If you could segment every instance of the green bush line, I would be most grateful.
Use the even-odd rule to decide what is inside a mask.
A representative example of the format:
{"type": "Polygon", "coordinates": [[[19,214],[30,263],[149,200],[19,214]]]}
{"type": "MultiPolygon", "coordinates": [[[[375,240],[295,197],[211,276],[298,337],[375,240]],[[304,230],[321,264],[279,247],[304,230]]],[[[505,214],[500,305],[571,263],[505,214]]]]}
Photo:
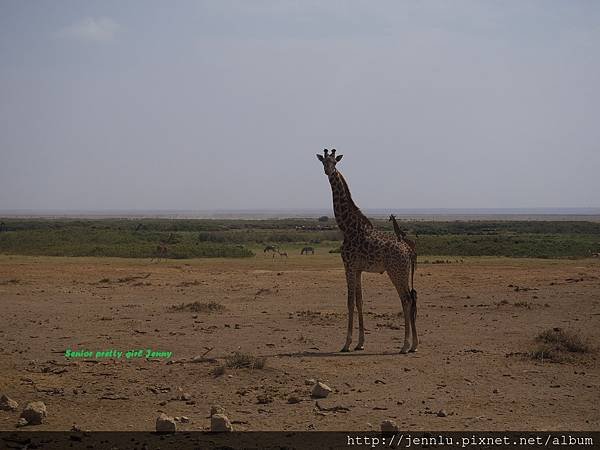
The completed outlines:
{"type": "MultiPolygon", "coordinates": [[[[102,256],[148,258],[156,256],[157,243],[171,239],[166,257],[171,258],[229,257],[246,257],[255,255],[248,247],[259,247],[267,243],[276,243],[291,246],[308,244],[334,247],[339,246],[341,235],[333,220],[325,222],[314,219],[256,220],[236,220],[146,219],[142,220],[112,219],[91,220],[1,219],[6,225],[7,231],[0,232],[0,254],[64,256],[102,256]]],[[[417,250],[419,255],[492,256],[554,258],[582,258],[600,250],[600,222],[495,222],[475,221],[471,222],[402,222],[401,227],[409,231],[409,236],[418,233],[417,250]]],[[[376,228],[390,230],[389,223],[385,221],[374,221],[376,228]]]]}
{"type": "MultiPolygon", "coordinates": [[[[258,220],[224,219],[28,219],[0,218],[4,223],[10,231],[84,228],[87,229],[133,231],[141,224],[140,232],[208,232],[238,230],[293,230],[297,227],[312,227],[328,228],[337,232],[337,227],[333,218],[325,222],[315,219],[278,219],[258,220]]],[[[411,234],[430,235],[465,234],[470,235],[525,234],[573,234],[600,235],[600,222],[578,221],[480,221],[400,221],[400,226],[411,234]]],[[[386,220],[371,219],[376,228],[391,231],[393,226],[386,220]]]]}

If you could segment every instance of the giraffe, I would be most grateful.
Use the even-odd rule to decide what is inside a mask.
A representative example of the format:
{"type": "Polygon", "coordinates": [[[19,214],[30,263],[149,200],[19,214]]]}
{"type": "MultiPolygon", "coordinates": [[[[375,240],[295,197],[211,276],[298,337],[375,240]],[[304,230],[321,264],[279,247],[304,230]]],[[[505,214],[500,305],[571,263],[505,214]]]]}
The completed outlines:
{"type": "Polygon", "coordinates": [[[331,186],[333,199],[333,208],[337,224],[344,237],[341,249],[341,256],[344,264],[347,286],[347,332],[345,344],[340,351],[347,352],[352,341],[354,311],[355,305],[358,313],[359,337],[355,350],[363,350],[365,338],[363,315],[363,305],[361,281],[362,272],[386,272],[394,285],[400,298],[404,316],[405,328],[404,343],[400,353],[413,352],[417,350],[418,342],[416,323],[417,304],[416,293],[409,288],[409,274],[411,262],[410,250],[407,245],[386,233],[375,230],[372,224],[353,201],[346,181],[336,167],[343,155],[335,156],[336,150],[332,148],[331,155],[326,148],[323,155],[317,154],[317,158],[321,161],[331,186]],[[412,333],[412,346],[409,341],[412,333]]]}
{"type": "Polygon", "coordinates": [[[394,214],[391,214],[388,220],[393,222],[394,231],[399,240],[407,244],[410,249],[411,261],[411,293],[416,296],[416,290],[413,294],[414,288],[414,274],[416,269],[417,261],[416,242],[408,239],[405,232],[401,230],[397,222],[394,214]]]}
{"type": "Polygon", "coordinates": [[[314,248],[312,247],[304,247],[301,251],[301,255],[306,254],[307,256],[310,252],[313,256],[314,254],[314,248]]]}

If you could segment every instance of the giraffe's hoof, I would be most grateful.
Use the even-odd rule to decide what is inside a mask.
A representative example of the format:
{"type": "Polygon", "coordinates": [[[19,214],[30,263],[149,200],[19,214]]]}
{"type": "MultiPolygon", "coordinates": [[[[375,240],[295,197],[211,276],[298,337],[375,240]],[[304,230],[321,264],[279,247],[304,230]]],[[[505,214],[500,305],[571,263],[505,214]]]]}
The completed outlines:
{"type": "Polygon", "coordinates": [[[404,354],[408,353],[409,349],[407,348],[402,348],[400,351],[401,354],[404,354]]]}
{"type": "Polygon", "coordinates": [[[410,347],[409,352],[413,353],[417,352],[417,348],[411,348],[410,347]]]}
{"type": "Polygon", "coordinates": [[[358,345],[353,349],[356,351],[360,351],[364,350],[364,345],[358,345]]]}
{"type": "Polygon", "coordinates": [[[348,347],[344,347],[339,351],[342,352],[349,352],[349,348],[348,347]]]}

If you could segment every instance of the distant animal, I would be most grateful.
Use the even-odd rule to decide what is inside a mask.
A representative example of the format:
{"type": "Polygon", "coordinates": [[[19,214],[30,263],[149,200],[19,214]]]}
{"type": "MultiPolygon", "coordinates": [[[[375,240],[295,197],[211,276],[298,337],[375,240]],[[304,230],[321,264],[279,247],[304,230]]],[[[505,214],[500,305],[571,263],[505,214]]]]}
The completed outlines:
{"type": "Polygon", "coordinates": [[[395,233],[399,240],[405,243],[410,248],[411,260],[411,291],[414,290],[414,275],[416,268],[417,264],[417,260],[416,243],[408,238],[405,232],[401,230],[394,214],[390,214],[389,221],[392,221],[395,233]]]}
{"type": "Polygon", "coordinates": [[[0,232],[7,231],[7,230],[6,226],[4,222],[1,222],[0,225],[0,232]]]}
{"type": "Polygon", "coordinates": [[[287,259],[288,256],[287,252],[283,251],[282,253],[282,251],[278,251],[278,253],[280,257],[284,257],[284,255],[287,259]]]}
{"type": "Polygon", "coordinates": [[[301,251],[301,255],[305,254],[309,254],[309,252],[314,255],[314,248],[312,247],[304,247],[301,251]]]}
{"type": "Polygon", "coordinates": [[[134,231],[136,232],[145,227],[144,226],[142,223],[138,223],[134,231]]]}
{"type": "Polygon", "coordinates": [[[160,242],[156,247],[154,255],[151,259],[152,263],[155,259],[158,263],[161,259],[166,259],[169,252],[169,249],[165,242],[160,242]]]}
{"type": "Polygon", "coordinates": [[[158,262],[162,259],[166,259],[168,255],[169,251],[169,244],[173,242],[173,233],[171,233],[167,240],[160,240],[156,247],[154,255],[151,259],[151,262],[155,260],[158,262]]]}
{"type": "Polygon", "coordinates": [[[264,248],[264,253],[266,253],[270,251],[274,253],[276,253],[278,250],[277,246],[276,246],[269,245],[264,248]]]}
{"type": "Polygon", "coordinates": [[[326,148],[323,154],[317,154],[331,187],[334,213],[338,227],[343,234],[343,242],[341,248],[341,255],[345,268],[347,288],[347,330],[346,341],[341,351],[348,352],[352,340],[354,309],[358,311],[359,333],[358,344],[354,350],[363,350],[365,338],[361,281],[362,272],[387,273],[396,289],[401,301],[404,319],[404,343],[400,353],[416,351],[418,343],[416,326],[417,304],[416,291],[409,286],[412,261],[411,252],[409,246],[388,234],[374,229],[373,225],[354,202],[345,179],[335,166],[342,159],[342,155],[337,156],[334,149],[330,154],[326,148]],[[410,341],[412,333],[412,346],[410,341]]]}

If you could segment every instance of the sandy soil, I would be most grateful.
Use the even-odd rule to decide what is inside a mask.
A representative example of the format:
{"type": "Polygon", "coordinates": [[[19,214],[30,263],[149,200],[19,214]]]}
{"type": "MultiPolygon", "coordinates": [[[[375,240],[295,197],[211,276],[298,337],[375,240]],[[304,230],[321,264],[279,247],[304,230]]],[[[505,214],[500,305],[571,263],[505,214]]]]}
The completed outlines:
{"type": "MultiPolygon", "coordinates": [[[[392,417],[403,429],[422,430],[596,430],[600,429],[600,369],[596,352],[565,363],[539,362],[522,355],[535,347],[534,337],[546,328],[559,327],[578,332],[596,347],[600,341],[600,263],[596,260],[562,261],[478,258],[447,264],[420,264],[416,278],[419,300],[418,326],[421,342],[418,354],[400,355],[404,324],[397,317],[400,302],[386,275],[365,274],[363,282],[367,331],[365,351],[339,354],[345,335],[345,283],[339,255],[293,256],[284,261],[261,256],[246,260],[159,261],[88,258],[35,258],[0,256],[0,391],[21,403],[19,410],[27,401],[42,400],[48,407],[48,419],[35,430],[69,430],[74,423],[88,430],[153,430],[158,412],[189,417],[191,423],[178,425],[180,430],[208,429],[210,405],[222,404],[237,430],[378,430],[381,421],[392,417]],[[174,352],[172,359],[65,359],[66,350],[132,350],[148,348],[174,352]],[[230,369],[217,378],[212,373],[234,350],[268,357],[265,369],[230,369]],[[195,301],[218,301],[227,308],[220,313],[170,312],[170,306],[195,301]],[[311,378],[325,382],[335,391],[317,405],[305,381],[311,378]],[[291,394],[300,397],[300,403],[288,404],[291,394]],[[189,393],[191,400],[179,400],[182,393],[189,393]],[[203,359],[191,360],[212,348],[203,359]],[[447,417],[436,415],[443,408],[447,417]]],[[[0,429],[14,429],[19,413],[0,411],[0,429]]]]}

